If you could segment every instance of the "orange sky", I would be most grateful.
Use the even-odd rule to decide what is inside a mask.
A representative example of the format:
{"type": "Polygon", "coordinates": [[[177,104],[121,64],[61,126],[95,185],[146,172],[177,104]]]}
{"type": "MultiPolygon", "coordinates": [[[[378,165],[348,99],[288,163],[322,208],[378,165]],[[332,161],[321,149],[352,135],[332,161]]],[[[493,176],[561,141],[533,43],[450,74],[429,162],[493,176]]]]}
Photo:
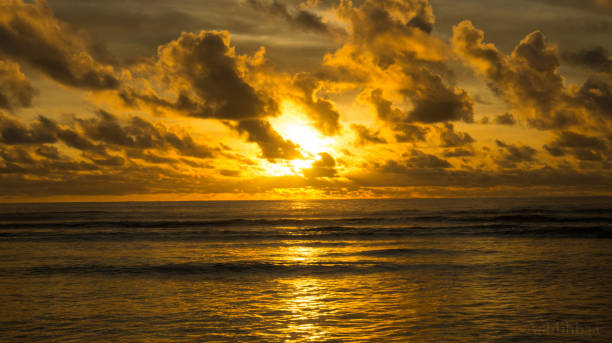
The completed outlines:
{"type": "Polygon", "coordinates": [[[612,194],[612,59],[607,52],[611,49],[612,5],[609,1],[491,0],[483,11],[482,1],[421,0],[305,1],[238,0],[182,1],[90,1],[62,0],[29,2],[10,0],[0,3],[0,201],[171,200],[387,197],[450,197],[612,194]]]}

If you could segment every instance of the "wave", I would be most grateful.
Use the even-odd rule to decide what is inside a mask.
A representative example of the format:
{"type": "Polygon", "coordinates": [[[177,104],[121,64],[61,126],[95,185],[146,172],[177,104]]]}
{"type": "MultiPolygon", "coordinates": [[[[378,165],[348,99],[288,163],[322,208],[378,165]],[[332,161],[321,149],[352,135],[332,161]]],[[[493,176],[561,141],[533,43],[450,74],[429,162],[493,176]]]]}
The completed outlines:
{"type": "Polygon", "coordinates": [[[465,251],[461,251],[440,249],[415,249],[399,248],[397,249],[386,249],[368,250],[356,252],[346,253],[331,253],[324,255],[329,257],[336,256],[360,256],[383,257],[400,257],[407,256],[430,255],[452,255],[456,254],[465,253],[465,251]]]}
{"type": "Polygon", "coordinates": [[[323,241],[400,239],[406,237],[474,236],[495,237],[511,236],[524,237],[612,238],[612,226],[608,225],[589,226],[511,225],[506,224],[492,225],[471,225],[428,227],[415,226],[386,228],[382,227],[355,227],[343,226],[312,228],[280,228],[248,229],[208,229],[204,228],[165,230],[127,230],[123,229],[109,230],[31,230],[27,231],[19,230],[11,230],[0,231],[0,239],[6,241],[105,241],[211,241],[226,242],[249,241],[323,241]]]}
{"type": "Polygon", "coordinates": [[[147,275],[159,274],[164,275],[206,275],[241,274],[245,275],[262,274],[288,274],[299,273],[300,275],[317,273],[315,274],[358,272],[393,270],[399,268],[395,264],[375,262],[369,263],[365,262],[337,262],[321,263],[291,264],[260,262],[228,262],[226,263],[189,263],[154,265],[134,265],[130,266],[102,265],[43,266],[31,268],[25,273],[30,275],[49,274],[114,274],[147,275]]]}
{"type": "Polygon", "coordinates": [[[486,270],[529,269],[534,269],[555,264],[551,261],[542,260],[538,261],[517,261],[505,263],[458,264],[454,263],[415,263],[417,264],[378,261],[295,263],[249,262],[240,261],[220,263],[183,263],[152,265],[114,265],[94,264],[59,266],[48,265],[29,268],[21,271],[22,274],[30,276],[71,274],[84,275],[99,274],[123,276],[129,275],[136,276],[190,276],[211,277],[238,276],[242,277],[259,276],[268,276],[273,277],[299,275],[314,275],[361,274],[418,270],[424,270],[453,273],[486,270]]]}
{"type": "Polygon", "coordinates": [[[353,225],[369,225],[435,223],[514,223],[607,223],[612,224],[612,218],[607,211],[606,215],[582,215],[518,214],[486,215],[464,214],[460,216],[451,214],[441,215],[432,215],[404,217],[369,217],[347,218],[322,218],[296,219],[292,218],[270,219],[256,219],[240,218],[204,220],[94,220],[75,220],[33,221],[33,217],[25,221],[15,221],[4,217],[0,223],[0,229],[59,228],[65,229],[76,228],[190,228],[251,227],[281,227],[285,226],[306,227],[311,226],[320,231],[327,227],[332,228],[341,227],[345,224],[353,225]]]}

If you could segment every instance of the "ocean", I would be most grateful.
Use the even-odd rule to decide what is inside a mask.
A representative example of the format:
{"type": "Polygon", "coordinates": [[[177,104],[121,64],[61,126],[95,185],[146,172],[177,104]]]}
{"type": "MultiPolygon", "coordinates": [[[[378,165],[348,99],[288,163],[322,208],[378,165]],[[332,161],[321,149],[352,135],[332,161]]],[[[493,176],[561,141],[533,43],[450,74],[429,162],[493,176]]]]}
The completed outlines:
{"type": "Polygon", "coordinates": [[[448,199],[167,202],[0,204],[0,342],[612,342],[612,198],[539,198],[535,199],[448,199]]]}

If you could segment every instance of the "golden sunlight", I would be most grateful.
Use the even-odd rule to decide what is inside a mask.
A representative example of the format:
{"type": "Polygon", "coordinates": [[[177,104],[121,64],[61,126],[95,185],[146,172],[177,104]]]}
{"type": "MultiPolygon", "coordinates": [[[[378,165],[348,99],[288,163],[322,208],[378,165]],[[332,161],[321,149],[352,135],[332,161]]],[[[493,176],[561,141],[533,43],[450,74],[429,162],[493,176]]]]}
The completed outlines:
{"type": "Polygon", "coordinates": [[[275,162],[263,161],[261,166],[265,169],[265,174],[276,176],[299,175],[306,169],[312,168],[314,162],[321,159],[320,153],[327,152],[333,154],[335,151],[334,146],[338,144],[334,138],[322,135],[317,129],[312,126],[312,121],[304,115],[299,107],[290,101],[284,101],[282,104],[282,114],[278,117],[270,119],[270,123],[274,128],[283,138],[291,141],[299,146],[304,156],[303,158],[286,161],[279,161],[275,162]]]}
{"type": "MultiPolygon", "coordinates": [[[[289,101],[285,101],[282,105],[282,115],[276,118],[272,118],[270,121],[272,125],[282,137],[291,141],[299,145],[302,150],[313,158],[320,153],[325,152],[333,153],[333,147],[336,143],[335,139],[323,135],[316,129],[312,126],[311,122],[300,110],[295,104],[289,101]]],[[[305,166],[301,161],[296,165],[292,163],[295,167],[308,167],[313,163],[310,160],[305,166]]]]}
{"type": "Polygon", "coordinates": [[[301,174],[303,170],[311,168],[315,161],[320,159],[320,155],[316,155],[305,159],[297,159],[289,161],[285,161],[277,162],[262,161],[262,166],[264,169],[266,175],[277,176],[283,176],[296,175],[301,174]]]}

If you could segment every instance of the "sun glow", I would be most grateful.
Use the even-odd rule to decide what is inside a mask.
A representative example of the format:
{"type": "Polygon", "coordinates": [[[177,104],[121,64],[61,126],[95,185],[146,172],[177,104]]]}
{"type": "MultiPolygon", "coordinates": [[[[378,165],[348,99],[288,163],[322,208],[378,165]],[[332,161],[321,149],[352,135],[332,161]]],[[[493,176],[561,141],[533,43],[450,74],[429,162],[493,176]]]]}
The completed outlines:
{"type": "Polygon", "coordinates": [[[262,165],[265,171],[265,174],[275,176],[281,176],[296,175],[301,174],[303,170],[311,168],[315,161],[321,159],[318,155],[311,158],[303,159],[297,159],[289,161],[272,163],[273,162],[264,161],[262,165]]]}
{"type": "Polygon", "coordinates": [[[289,161],[262,162],[266,174],[277,176],[297,175],[301,174],[304,170],[312,168],[314,162],[321,158],[320,153],[326,152],[334,155],[334,147],[337,143],[334,138],[322,135],[317,129],[312,126],[312,121],[306,117],[298,106],[288,100],[282,103],[282,115],[272,119],[270,121],[275,130],[285,139],[289,140],[299,146],[303,154],[303,158],[296,159],[289,161]]]}
{"type": "MultiPolygon", "coordinates": [[[[286,100],[282,105],[282,115],[271,120],[273,126],[283,138],[287,139],[299,145],[302,150],[309,156],[305,156],[312,160],[320,153],[325,152],[333,153],[333,146],[336,142],[333,138],[324,136],[313,127],[311,121],[302,114],[300,108],[286,100]]],[[[298,164],[294,167],[304,167],[304,163],[295,161],[298,164]]],[[[308,167],[312,164],[311,160],[308,167]]]]}

